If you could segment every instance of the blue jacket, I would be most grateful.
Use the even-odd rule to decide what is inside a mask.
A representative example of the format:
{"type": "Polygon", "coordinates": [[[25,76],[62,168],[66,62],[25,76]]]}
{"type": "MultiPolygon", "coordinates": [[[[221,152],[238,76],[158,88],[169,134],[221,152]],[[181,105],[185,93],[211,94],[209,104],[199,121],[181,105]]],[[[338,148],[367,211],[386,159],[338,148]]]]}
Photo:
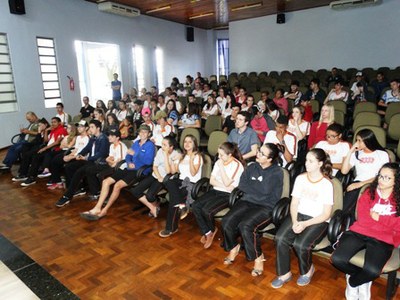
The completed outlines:
{"type": "Polygon", "coordinates": [[[106,164],[105,160],[109,154],[109,150],[110,146],[107,136],[103,133],[102,133],[97,137],[91,137],[88,143],[85,148],[84,148],[77,154],[84,156],[88,154],[89,154],[89,156],[87,160],[90,161],[96,162],[96,161],[101,164],[106,164]],[[92,148],[94,144],[94,154],[92,154],[92,148]]]}
{"type": "MultiPolygon", "coordinates": [[[[130,170],[129,165],[129,163],[133,163],[136,167],[132,170],[137,170],[141,167],[145,165],[152,165],[154,160],[155,154],[155,147],[154,143],[149,140],[147,140],[141,147],[140,144],[140,140],[138,140],[131,146],[131,150],[135,151],[134,152],[134,155],[127,154],[125,158],[125,160],[127,164],[127,169],[130,170]]],[[[151,168],[150,168],[144,172],[144,176],[150,173],[151,172],[151,168]]]]}

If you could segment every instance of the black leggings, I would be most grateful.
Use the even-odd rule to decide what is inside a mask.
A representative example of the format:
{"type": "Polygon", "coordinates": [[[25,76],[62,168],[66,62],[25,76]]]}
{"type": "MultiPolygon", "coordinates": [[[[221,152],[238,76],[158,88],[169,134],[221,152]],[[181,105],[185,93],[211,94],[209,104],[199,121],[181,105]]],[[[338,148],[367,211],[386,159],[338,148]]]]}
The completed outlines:
{"type": "Polygon", "coordinates": [[[331,257],[332,264],[338,269],[343,272],[350,275],[349,284],[353,287],[355,287],[374,280],[380,276],[383,268],[392,255],[394,246],[370,237],[365,236],[352,231],[346,231],[342,236],[339,241],[337,248],[334,252],[331,257]],[[363,249],[365,249],[365,255],[364,266],[361,268],[350,263],[350,259],[358,252],[363,249]]]}
{"type": "MultiPolygon", "coordinates": [[[[304,229],[301,233],[297,234],[292,230],[293,223],[290,214],[284,221],[282,225],[279,228],[275,237],[276,249],[277,254],[276,259],[276,270],[278,276],[284,275],[290,271],[290,248],[293,247],[298,257],[300,273],[302,275],[306,274],[310,269],[312,264],[312,249],[325,235],[328,227],[328,223],[324,222],[312,225],[304,229]]],[[[299,213],[297,219],[299,221],[305,221],[313,218],[299,213]]]]}
{"type": "Polygon", "coordinates": [[[210,231],[214,232],[215,228],[215,223],[214,218],[215,214],[229,206],[229,199],[230,193],[219,191],[213,189],[203,195],[197,200],[193,203],[192,208],[193,213],[200,228],[201,234],[204,235],[210,231]]]}
{"type": "Polygon", "coordinates": [[[269,223],[272,217],[272,211],[266,207],[243,200],[239,200],[222,219],[222,226],[224,238],[224,247],[225,251],[231,251],[238,243],[238,236],[241,235],[245,250],[246,257],[249,261],[253,261],[262,254],[261,243],[261,236],[257,232],[258,229],[263,227],[269,223]]]}
{"type": "Polygon", "coordinates": [[[134,198],[138,199],[145,195],[147,200],[150,202],[154,202],[158,200],[157,195],[162,188],[164,187],[163,183],[161,183],[151,174],[150,174],[146,177],[130,190],[134,198]]]}

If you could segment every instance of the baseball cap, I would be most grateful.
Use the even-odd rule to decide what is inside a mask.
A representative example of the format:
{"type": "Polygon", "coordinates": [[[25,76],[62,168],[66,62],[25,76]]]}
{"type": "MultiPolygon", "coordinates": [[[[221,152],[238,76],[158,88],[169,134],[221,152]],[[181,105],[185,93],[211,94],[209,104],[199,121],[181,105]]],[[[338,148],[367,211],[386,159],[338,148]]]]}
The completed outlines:
{"type": "Polygon", "coordinates": [[[151,113],[150,109],[147,107],[145,108],[144,108],[141,110],[141,114],[144,115],[150,115],[151,113]]]}
{"type": "Polygon", "coordinates": [[[364,76],[361,74],[363,73],[359,71],[359,72],[356,73],[356,77],[359,76],[364,76]]]}
{"type": "Polygon", "coordinates": [[[157,120],[158,120],[162,118],[166,118],[167,116],[166,112],[162,111],[158,111],[156,114],[154,119],[157,120]]]}
{"type": "Polygon", "coordinates": [[[121,134],[119,130],[115,129],[111,129],[108,134],[110,135],[108,136],[112,136],[121,137],[121,134]]]}
{"type": "Polygon", "coordinates": [[[80,126],[87,127],[88,125],[86,121],[84,120],[82,120],[77,123],[75,123],[75,126],[80,126]]]}

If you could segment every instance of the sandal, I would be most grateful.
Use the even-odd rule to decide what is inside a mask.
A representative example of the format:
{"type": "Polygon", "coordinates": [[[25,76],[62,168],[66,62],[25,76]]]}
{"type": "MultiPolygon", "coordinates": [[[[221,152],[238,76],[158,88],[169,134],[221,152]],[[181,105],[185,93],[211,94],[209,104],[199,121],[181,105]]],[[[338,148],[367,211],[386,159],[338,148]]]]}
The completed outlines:
{"type": "Polygon", "coordinates": [[[229,257],[229,256],[231,253],[226,257],[224,259],[224,263],[225,265],[229,265],[233,263],[234,262],[237,255],[239,254],[240,250],[240,245],[237,245],[236,247],[231,250],[231,251],[236,248],[237,249],[234,253],[234,257],[232,258],[229,257]]]}
{"type": "Polygon", "coordinates": [[[150,211],[148,214],[149,217],[153,218],[157,218],[159,214],[160,210],[160,207],[156,207],[156,213],[154,214],[150,211]]]}
{"type": "Polygon", "coordinates": [[[263,274],[263,265],[264,261],[266,261],[263,254],[262,254],[255,260],[255,264],[254,267],[251,272],[251,274],[254,278],[255,277],[259,276],[263,274]],[[258,265],[258,267],[255,266],[258,265]],[[261,269],[260,267],[261,264],[261,269]]]}
{"type": "Polygon", "coordinates": [[[100,215],[100,212],[97,214],[92,213],[91,211],[87,211],[87,212],[80,213],[80,216],[85,219],[91,221],[96,221],[104,217],[106,215],[100,215]]]}

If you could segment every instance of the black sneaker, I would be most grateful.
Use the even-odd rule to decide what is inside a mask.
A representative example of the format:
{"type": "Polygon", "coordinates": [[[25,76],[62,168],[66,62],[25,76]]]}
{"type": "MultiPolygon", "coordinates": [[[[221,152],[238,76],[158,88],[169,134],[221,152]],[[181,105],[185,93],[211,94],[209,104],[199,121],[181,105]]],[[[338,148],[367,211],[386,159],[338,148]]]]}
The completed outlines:
{"type": "Polygon", "coordinates": [[[58,207],[62,207],[70,203],[70,198],[66,197],[67,196],[62,196],[56,203],[55,205],[58,207]]]}
{"type": "Polygon", "coordinates": [[[28,179],[28,177],[24,175],[18,175],[14,177],[13,176],[12,181],[16,182],[23,181],[24,181],[28,179]]]}
{"type": "Polygon", "coordinates": [[[86,194],[86,193],[85,189],[81,188],[79,189],[74,193],[73,197],[76,197],[81,196],[86,194]]]}
{"type": "Polygon", "coordinates": [[[33,178],[30,178],[26,179],[23,183],[22,181],[21,186],[26,187],[31,185],[36,184],[36,180],[33,178]]]}

